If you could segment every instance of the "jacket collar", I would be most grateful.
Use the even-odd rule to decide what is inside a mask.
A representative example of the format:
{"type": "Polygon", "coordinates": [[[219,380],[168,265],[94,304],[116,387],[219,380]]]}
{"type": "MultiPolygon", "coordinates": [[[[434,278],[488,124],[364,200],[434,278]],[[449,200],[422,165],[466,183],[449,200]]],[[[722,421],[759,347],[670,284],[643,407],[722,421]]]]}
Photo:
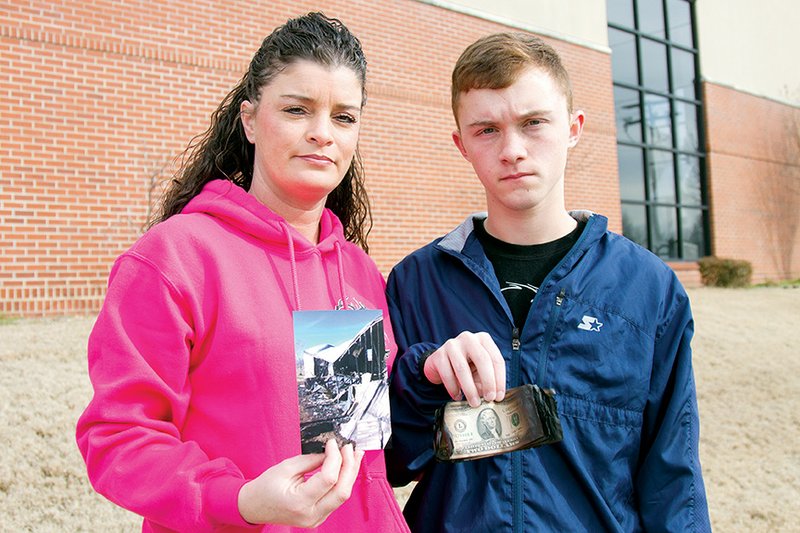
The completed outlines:
{"type": "MultiPolygon", "coordinates": [[[[467,248],[469,238],[474,232],[474,219],[486,219],[488,215],[486,212],[478,212],[470,215],[460,224],[440,240],[437,246],[442,249],[450,252],[459,253],[465,253],[467,248]]],[[[588,210],[574,210],[568,212],[577,222],[589,222],[590,219],[594,219],[592,226],[594,226],[592,233],[597,237],[592,239],[590,234],[586,236],[590,239],[583,239],[583,240],[593,242],[598,239],[605,231],[607,227],[607,218],[601,215],[596,214],[588,210]]]]}

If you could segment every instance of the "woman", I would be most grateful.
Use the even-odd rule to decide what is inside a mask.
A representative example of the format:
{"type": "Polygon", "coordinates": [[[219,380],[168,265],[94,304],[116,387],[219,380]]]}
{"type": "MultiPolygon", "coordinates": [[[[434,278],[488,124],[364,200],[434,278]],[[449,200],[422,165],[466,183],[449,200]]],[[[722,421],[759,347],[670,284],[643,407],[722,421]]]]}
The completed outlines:
{"type": "MultiPolygon", "coordinates": [[[[324,454],[300,455],[299,409],[292,325],[293,310],[373,308],[387,313],[382,276],[364,251],[344,238],[366,247],[364,225],[369,221],[369,207],[361,177],[357,146],[365,89],[366,62],[359,42],[339,21],[314,13],[289,21],[264,40],[244,77],[213,114],[211,127],[195,146],[165,197],[160,220],[113,264],[106,300],[89,339],[89,369],[95,395],[78,422],[77,439],[94,487],[109,499],[144,517],[143,531],[234,531],[264,524],[267,531],[316,526],[329,531],[408,531],[385,477],[383,452],[355,450],[328,440],[324,454]]],[[[390,331],[386,332],[390,357],[396,352],[390,331]]]]}

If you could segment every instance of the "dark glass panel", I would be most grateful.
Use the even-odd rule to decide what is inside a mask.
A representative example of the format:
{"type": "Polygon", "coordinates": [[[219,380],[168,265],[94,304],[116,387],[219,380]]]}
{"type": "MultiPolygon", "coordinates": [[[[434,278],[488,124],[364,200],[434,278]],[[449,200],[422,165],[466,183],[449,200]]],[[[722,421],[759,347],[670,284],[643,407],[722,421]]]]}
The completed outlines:
{"type": "Polygon", "coordinates": [[[681,230],[683,241],[682,258],[688,260],[697,260],[705,255],[705,243],[703,217],[704,210],[698,209],[682,208],[681,211],[681,222],[682,226],[681,230]]]}
{"type": "Polygon", "coordinates": [[[695,68],[694,59],[695,57],[693,53],[674,48],[671,49],[672,59],[672,74],[673,88],[672,93],[676,96],[688,99],[695,99],[695,68]]]}
{"type": "Polygon", "coordinates": [[[702,161],[699,157],[682,154],[678,156],[678,164],[680,195],[681,204],[685,205],[698,206],[702,205],[701,178],[700,166],[702,161]]]}
{"type": "Polygon", "coordinates": [[[646,39],[641,39],[642,85],[647,88],[663,92],[669,92],[668,80],[667,55],[667,48],[664,44],[646,39]]]}
{"type": "Polygon", "coordinates": [[[675,120],[674,124],[676,135],[677,149],[687,151],[699,151],[699,140],[697,116],[698,109],[696,105],[678,101],[674,101],[675,111],[675,120]]]}
{"type": "Polygon", "coordinates": [[[620,184],[620,193],[622,200],[645,201],[643,150],[639,148],[621,145],[618,145],[618,164],[620,184]]]}
{"type": "Polygon", "coordinates": [[[607,12],[608,22],[611,23],[633,29],[634,27],[633,7],[632,0],[607,0],[607,12]]]}
{"type": "Polygon", "coordinates": [[[644,96],[644,125],[646,142],[653,145],[668,148],[672,148],[672,119],[670,111],[670,103],[668,98],[646,93],[644,96]]]}
{"type": "Polygon", "coordinates": [[[692,35],[691,18],[691,7],[688,1],[682,0],[667,0],[667,14],[669,22],[669,39],[676,43],[690,48],[694,46],[692,35]]]}
{"type": "Polygon", "coordinates": [[[673,207],[651,207],[651,231],[652,245],[650,249],[658,256],[666,259],[679,257],[677,233],[677,226],[676,209],[673,207]]]}
{"type": "Polygon", "coordinates": [[[642,122],[638,91],[618,87],[614,87],[614,96],[617,134],[617,140],[625,142],[641,142],[642,138],[641,132],[642,122]]]}
{"type": "Polygon", "coordinates": [[[649,170],[648,177],[650,201],[657,203],[676,203],[674,174],[673,157],[671,152],[656,150],[651,150],[649,153],[649,170]]]}
{"type": "Polygon", "coordinates": [[[633,85],[638,85],[638,78],[635,39],[634,35],[632,34],[609,28],[609,44],[612,50],[612,69],[613,81],[633,85]]]}
{"type": "Polygon", "coordinates": [[[638,0],[637,4],[638,8],[638,31],[662,38],[666,38],[662,0],[638,0]]]}
{"type": "Polygon", "coordinates": [[[645,206],[636,204],[628,204],[622,203],[622,213],[623,235],[629,239],[645,247],[648,247],[647,238],[647,223],[645,206]]]}

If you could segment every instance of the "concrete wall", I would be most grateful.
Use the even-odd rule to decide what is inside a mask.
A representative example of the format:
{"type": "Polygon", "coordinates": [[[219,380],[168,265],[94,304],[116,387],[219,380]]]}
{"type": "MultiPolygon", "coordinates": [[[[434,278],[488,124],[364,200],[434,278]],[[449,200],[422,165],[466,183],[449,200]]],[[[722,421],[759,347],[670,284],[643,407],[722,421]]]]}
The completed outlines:
{"type": "Polygon", "coordinates": [[[783,0],[703,0],[695,3],[697,22],[700,29],[698,36],[701,75],[705,81],[796,106],[800,105],[800,68],[797,68],[800,49],[800,33],[797,28],[800,17],[800,3],[783,0]]]}
{"type": "Polygon", "coordinates": [[[496,21],[509,26],[523,29],[542,36],[545,35],[608,52],[608,46],[605,2],[601,0],[463,0],[419,0],[426,3],[476,16],[483,19],[496,21]]]}

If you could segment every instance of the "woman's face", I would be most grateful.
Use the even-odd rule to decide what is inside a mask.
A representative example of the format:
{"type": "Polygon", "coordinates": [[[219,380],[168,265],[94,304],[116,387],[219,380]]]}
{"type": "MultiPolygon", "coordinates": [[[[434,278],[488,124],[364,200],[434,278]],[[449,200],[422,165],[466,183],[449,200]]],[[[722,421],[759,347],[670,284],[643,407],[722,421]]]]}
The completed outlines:
{"type": "Polygon", "coordinates": [[[255,145],[252,193],[273,210],[281,214],[286,213],[286,208],[306,211],[324,206],[327,195],[339,184],[351,164],[357,145],[360,128],[362,89],[358,76],[351,68],[340,66],[330,67],[306,60],[299,60],[289,65],[262,88],[257,104],[247,101],[241,104],[241,118],[248,140],[255,145]]]}

